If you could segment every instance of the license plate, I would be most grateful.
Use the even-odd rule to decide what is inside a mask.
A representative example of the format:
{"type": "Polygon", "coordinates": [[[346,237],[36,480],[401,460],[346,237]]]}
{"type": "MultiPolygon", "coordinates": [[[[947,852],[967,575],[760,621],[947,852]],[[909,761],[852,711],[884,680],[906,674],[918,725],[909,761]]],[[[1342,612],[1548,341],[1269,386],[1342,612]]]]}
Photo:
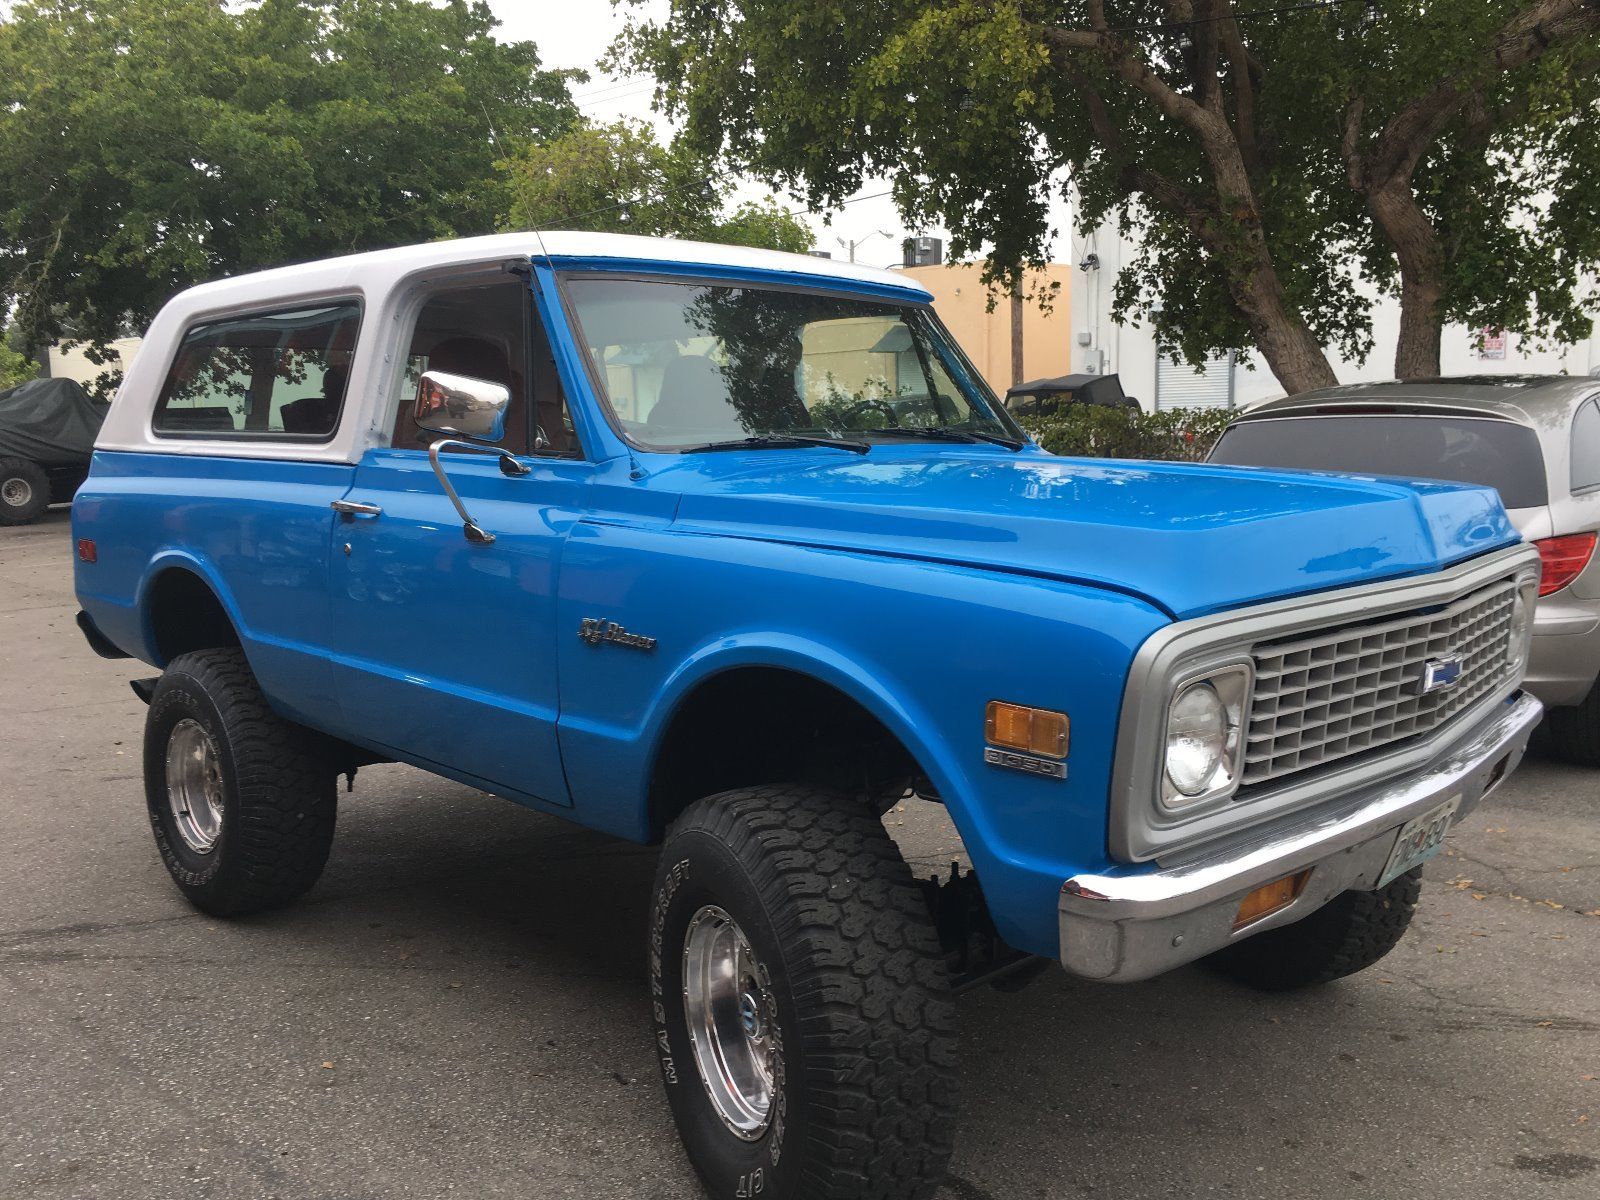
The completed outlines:
{"type": "Polygon", "coordinates": [[[1411,821],[1401,828],[1377,886],[1381,888],[1403,873],[1435,856],[1443,846],[1444,839],[1461,801],[1459,794],[1411,821]]]}

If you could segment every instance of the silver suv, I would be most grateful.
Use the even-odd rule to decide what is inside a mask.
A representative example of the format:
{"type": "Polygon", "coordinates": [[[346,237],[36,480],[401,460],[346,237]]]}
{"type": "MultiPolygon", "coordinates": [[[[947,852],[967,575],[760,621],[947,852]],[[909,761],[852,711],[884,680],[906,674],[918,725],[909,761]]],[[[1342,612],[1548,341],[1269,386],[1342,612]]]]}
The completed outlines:
{"type": "Polygon", "coordinates": [[[1600,766],[1600,561],[1595,552],[1600,520],[1600,380],[1580,377],[1498,375],[1353,385],[1319,390],[1263,404],[1229,426],[1211,453],[1210,462],[1367,475],[1438,478],[1496,487],[1516,527],[1539,548],[1544,571],[1526,687],[1546,704],[1551,741],[1562,757],[1589,766],[1600,766]]]}

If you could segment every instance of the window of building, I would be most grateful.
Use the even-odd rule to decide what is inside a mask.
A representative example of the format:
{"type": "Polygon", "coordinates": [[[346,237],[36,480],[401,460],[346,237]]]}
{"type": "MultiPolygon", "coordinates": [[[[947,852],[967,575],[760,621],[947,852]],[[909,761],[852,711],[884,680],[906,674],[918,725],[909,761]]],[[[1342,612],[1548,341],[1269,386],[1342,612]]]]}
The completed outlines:
{"type": "Polygon", "coordinates": [[[152,426],[157,435],[223,439],[266,438],[277,440],[327,441],[338,425],[360,322],[360,306],[351,301],[254,314],[196,325],[183,338],[158,400],[152,426]]]}
{"type": "Polygon", "coordinates": [[[1574,492],[1600,486],[1600,401],[1590,400],[1580,407],[1574,419],[1571,448],[1571,488],[1574,492]]]}
{"type": "Polygon", "coordinates": [[[406,364],[395,405],[391,445],[397,448],[424,448],[433,436],[417,428],[414,417],[418,381],[424,371],[436,370],[501,384],[511,391],[505,435],[499,444],[516,454],[541,453],[574,454],[578,445],[548,339],[532,303],[526,282],[514,280],[453,288],[433,294],[420,310],[408,348],[406,364]]]}

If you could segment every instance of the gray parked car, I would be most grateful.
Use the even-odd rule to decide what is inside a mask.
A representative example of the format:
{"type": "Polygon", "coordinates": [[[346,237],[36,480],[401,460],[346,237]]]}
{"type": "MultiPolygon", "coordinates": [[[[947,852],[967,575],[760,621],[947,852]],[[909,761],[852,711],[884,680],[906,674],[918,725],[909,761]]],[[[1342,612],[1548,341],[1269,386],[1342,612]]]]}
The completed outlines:
{"type": "Polygon", "coordinates": [[[1210,455],[1210,462],[1384,476],[1436,478],[1495,486],[1518,529],[1540,549],[1544,571],[1526,687],[1547,705],[1549,731],[1556,750],[1571,761],[1600,767],[1600,558],[1595,552],[1600,520],[1600,378],[1498,375],[1355,385],[1324,389],[1265,403],[1229,426],[1210,455]]]}

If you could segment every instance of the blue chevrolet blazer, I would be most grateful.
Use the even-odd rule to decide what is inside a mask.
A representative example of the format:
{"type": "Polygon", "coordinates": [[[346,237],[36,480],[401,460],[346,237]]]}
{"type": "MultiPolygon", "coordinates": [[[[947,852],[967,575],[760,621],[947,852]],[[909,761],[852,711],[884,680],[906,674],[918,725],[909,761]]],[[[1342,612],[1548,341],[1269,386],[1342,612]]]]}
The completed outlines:
{"type": "Polygon", "coordinates": [[[1056,962],[1091,980],[1136,981],[1194,960],[1269,991],[1321,984],[1371,965],[1398,942],[1417,902],[1421,863],[1520,759],[1541,710],[1521,689],[1539,568],[1491,490],[1461,485],[1166,463],[1070,460],[1043,453],[1012,421],[905,276],[773,252],[609,235],[531,232],[397,249],[226,279],[183,292],[157,316],[107,418],[73,515],[81,628],[95,651],[151,663],[143,770],[151,827],[169,873],[195,906],[223,917],[285,904],[315,884],[334,834],[337,778],[375,761],[402,761],[662,851],[648,926],[649,1007],[666,1093],[690,1159],[713,1196],[931,1196],[955,1133],[956,993],[1056,962]],[[880,818],[910,800],[946,806],[973,866],[940,883],[914,880],[880,818]]]}

